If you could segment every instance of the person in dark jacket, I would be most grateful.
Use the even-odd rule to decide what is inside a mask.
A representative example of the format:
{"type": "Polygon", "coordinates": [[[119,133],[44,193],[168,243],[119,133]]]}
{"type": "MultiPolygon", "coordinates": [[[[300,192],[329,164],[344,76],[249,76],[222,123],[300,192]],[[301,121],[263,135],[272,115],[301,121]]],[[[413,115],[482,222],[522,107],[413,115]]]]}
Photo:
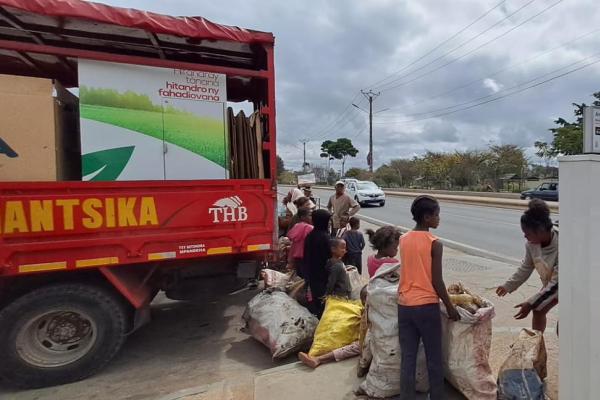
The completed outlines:
{"type": "Polygon", "coordinates": [[[359,231],[360,227],[360,220],[356,217],[350,217],[349,224],[351,229],[345,232],[342,237],[346,242],[347,248],[347,252],[343,260],[345,264],[356,267],[360,275],[362,275],[362,254],[365,244],[364,235],[359,231]]]}
{"type": "Polygon", "coordinates": [[[305,270],[307,274],[306,279],[312,295],[312,301],[309,308],[319,319],[324,311],[324,305],[323,298],[326,292],[328,277],[326,265],[331,256],[329,226],[331,215],[327,210],[315,210],[312,215],[314,229],[308,234],[305,240],[304,256],[305,270]]]}

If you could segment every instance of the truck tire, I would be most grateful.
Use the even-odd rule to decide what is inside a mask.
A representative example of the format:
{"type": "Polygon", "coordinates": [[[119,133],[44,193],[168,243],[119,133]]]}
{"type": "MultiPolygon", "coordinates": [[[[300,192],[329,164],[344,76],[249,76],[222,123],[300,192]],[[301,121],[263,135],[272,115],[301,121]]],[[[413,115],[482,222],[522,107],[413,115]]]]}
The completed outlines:
{"type": "Polygon", "coordinates": [[[127,326],[127,309],[116,295],[100,287],[84,284],[67,283],[48,286],[37,289],[15,300],[0,311],[0,377],[4,378],[8,383],[21,388],[36,388],[61,384],[80,380],[96,372],[108,363],[117,353],[124,342],[127,326]]]}

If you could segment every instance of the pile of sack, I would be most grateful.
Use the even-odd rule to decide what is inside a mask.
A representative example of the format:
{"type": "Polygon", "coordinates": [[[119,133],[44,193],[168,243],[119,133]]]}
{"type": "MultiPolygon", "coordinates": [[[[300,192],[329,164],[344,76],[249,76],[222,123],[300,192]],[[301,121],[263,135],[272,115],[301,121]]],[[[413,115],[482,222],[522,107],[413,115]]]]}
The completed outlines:
{"type": "Polygon", "coordinates": [[[318,356],[344,346],[358,340],[363,307],[360,301],[360,291],[365,283],[355,267],[348,267],[347,271],[352,285],[352,294],[351,299],[328,298],[326,304],[324,313],[320,321],[306,308],[311,300],[311,295],[304,281],[293,272],[285,273],[268,269],[261,270],[261,277],[265,285],[265,290],[258,294],[249,302],[243,315],[246,331],[270,350],[273,359],[284,358],[291,354],[310,349],[310,356],[318,356]]]}
{"type": "MultiPolygon", "coordinates": [[[[471,305],[472,301],[468,301],[465,307],[457,307],[462,320],[455,322],[443,317],[443,351],[445,374],[447,380],[468,399],[497,399],[497,385],[488,361],[491,346],[492,328],[492,319],[495,315],[493,304],[469,292],[470,299],[463,297],[462,301],[476,299],[478,304],[471,305]]],[[[398,334],[397,311],[397,295],[400,264],[384,264],[372,278],[368,286],[368,311],[369,329],[368,352],[372,357],[371,367],[356,393],[379,398],[391,397],[400,394],[400,367],[401,351],[398,334]]],[[[421,344],[417,359],[417,391],[426,392],[429,388],[425,355],[421,344]]],[[[467,294],[468,290],[458,283],[449,289],[456,289],[457,294],[467,294]]],[[[441,305],[442,313],[447,316],[445,308],[441,305]]]]}
{"type": "MultiPolygon", "coordinates": [[[[400,264],[392,263],[382,265],[368,283],[366,312],[359,300],[328,298],[323,316],[319,322],[306,308],[306,293],[304,281],[292,273],[264,270],[261,276],[267,288],[250,301],[244,315],[248,332],[259,341],[267,346],[274,358],[280,358],[310,348],[309,356],[319,356],[359,340],[362,354],[359,359],[359,376],[367,374],[356,393],[374,398],[392,397],[400,393],[400,381],[401,351],[398,332],[397,295],[400,264]]],[[[487,400],[496,399],[498,394],[497,384],[488,361],[491,347],[492,329],[492,319],[495,315],[493,303],[471,292],[461,283],[449,286],[451,297],[462,319],[456,322],[448,319],[445,307],[441,304],[443,336],[442,340],[445,376],[448,381],[468,399],[487,400]]],[[[416,384],[418,392],[427,392],[429,388],[425,352],[421,343],[418,354],[416,384]]],[[[359,299],[360,291],[364,284],[358,272],[350,270],[354,298],[359,299]]],[[[514,382],[510,372],[503,381],[514,382]]]]}

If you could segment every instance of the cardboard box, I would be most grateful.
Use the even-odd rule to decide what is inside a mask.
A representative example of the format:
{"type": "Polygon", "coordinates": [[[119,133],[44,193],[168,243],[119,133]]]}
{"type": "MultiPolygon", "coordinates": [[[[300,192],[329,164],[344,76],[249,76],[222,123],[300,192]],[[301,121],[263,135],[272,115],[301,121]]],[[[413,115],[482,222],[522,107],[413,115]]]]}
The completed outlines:
{"type": "Polygon", "coordinates": [[[0,181],[47,181],[76,180],[80,179],[80,144],[78,124],[78,99],[57,82],[47,79],[8,75],[0,75],[0,181]]]}

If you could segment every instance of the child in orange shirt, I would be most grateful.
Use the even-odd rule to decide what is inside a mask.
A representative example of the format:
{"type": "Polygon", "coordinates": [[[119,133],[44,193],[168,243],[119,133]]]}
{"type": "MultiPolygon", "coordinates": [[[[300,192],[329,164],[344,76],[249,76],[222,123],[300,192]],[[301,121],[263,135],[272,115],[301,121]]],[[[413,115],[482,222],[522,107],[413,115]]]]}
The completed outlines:
{"type": "Polygon", "coordinates": [[[400,400],[415,399],[417,349],[421,339],[425,348],[430,386],[430,400],[444,399],[444,380],[442,356],[442,332],[439,299],[442,299],[451,320],[459,320],[460,316],[450,301],[442,275],[442,264],[443,244],[428,230],[438,228],[440,220],[439,216],[440,210],[439,204],[435,198],[428,196],[418,196],[411,205],[411,212],[416,223],[416,228],[400,237],[400,254],[401,258],[400,281],[398,292],[398,324],[401,349],[401,387],[400,400]]]}

